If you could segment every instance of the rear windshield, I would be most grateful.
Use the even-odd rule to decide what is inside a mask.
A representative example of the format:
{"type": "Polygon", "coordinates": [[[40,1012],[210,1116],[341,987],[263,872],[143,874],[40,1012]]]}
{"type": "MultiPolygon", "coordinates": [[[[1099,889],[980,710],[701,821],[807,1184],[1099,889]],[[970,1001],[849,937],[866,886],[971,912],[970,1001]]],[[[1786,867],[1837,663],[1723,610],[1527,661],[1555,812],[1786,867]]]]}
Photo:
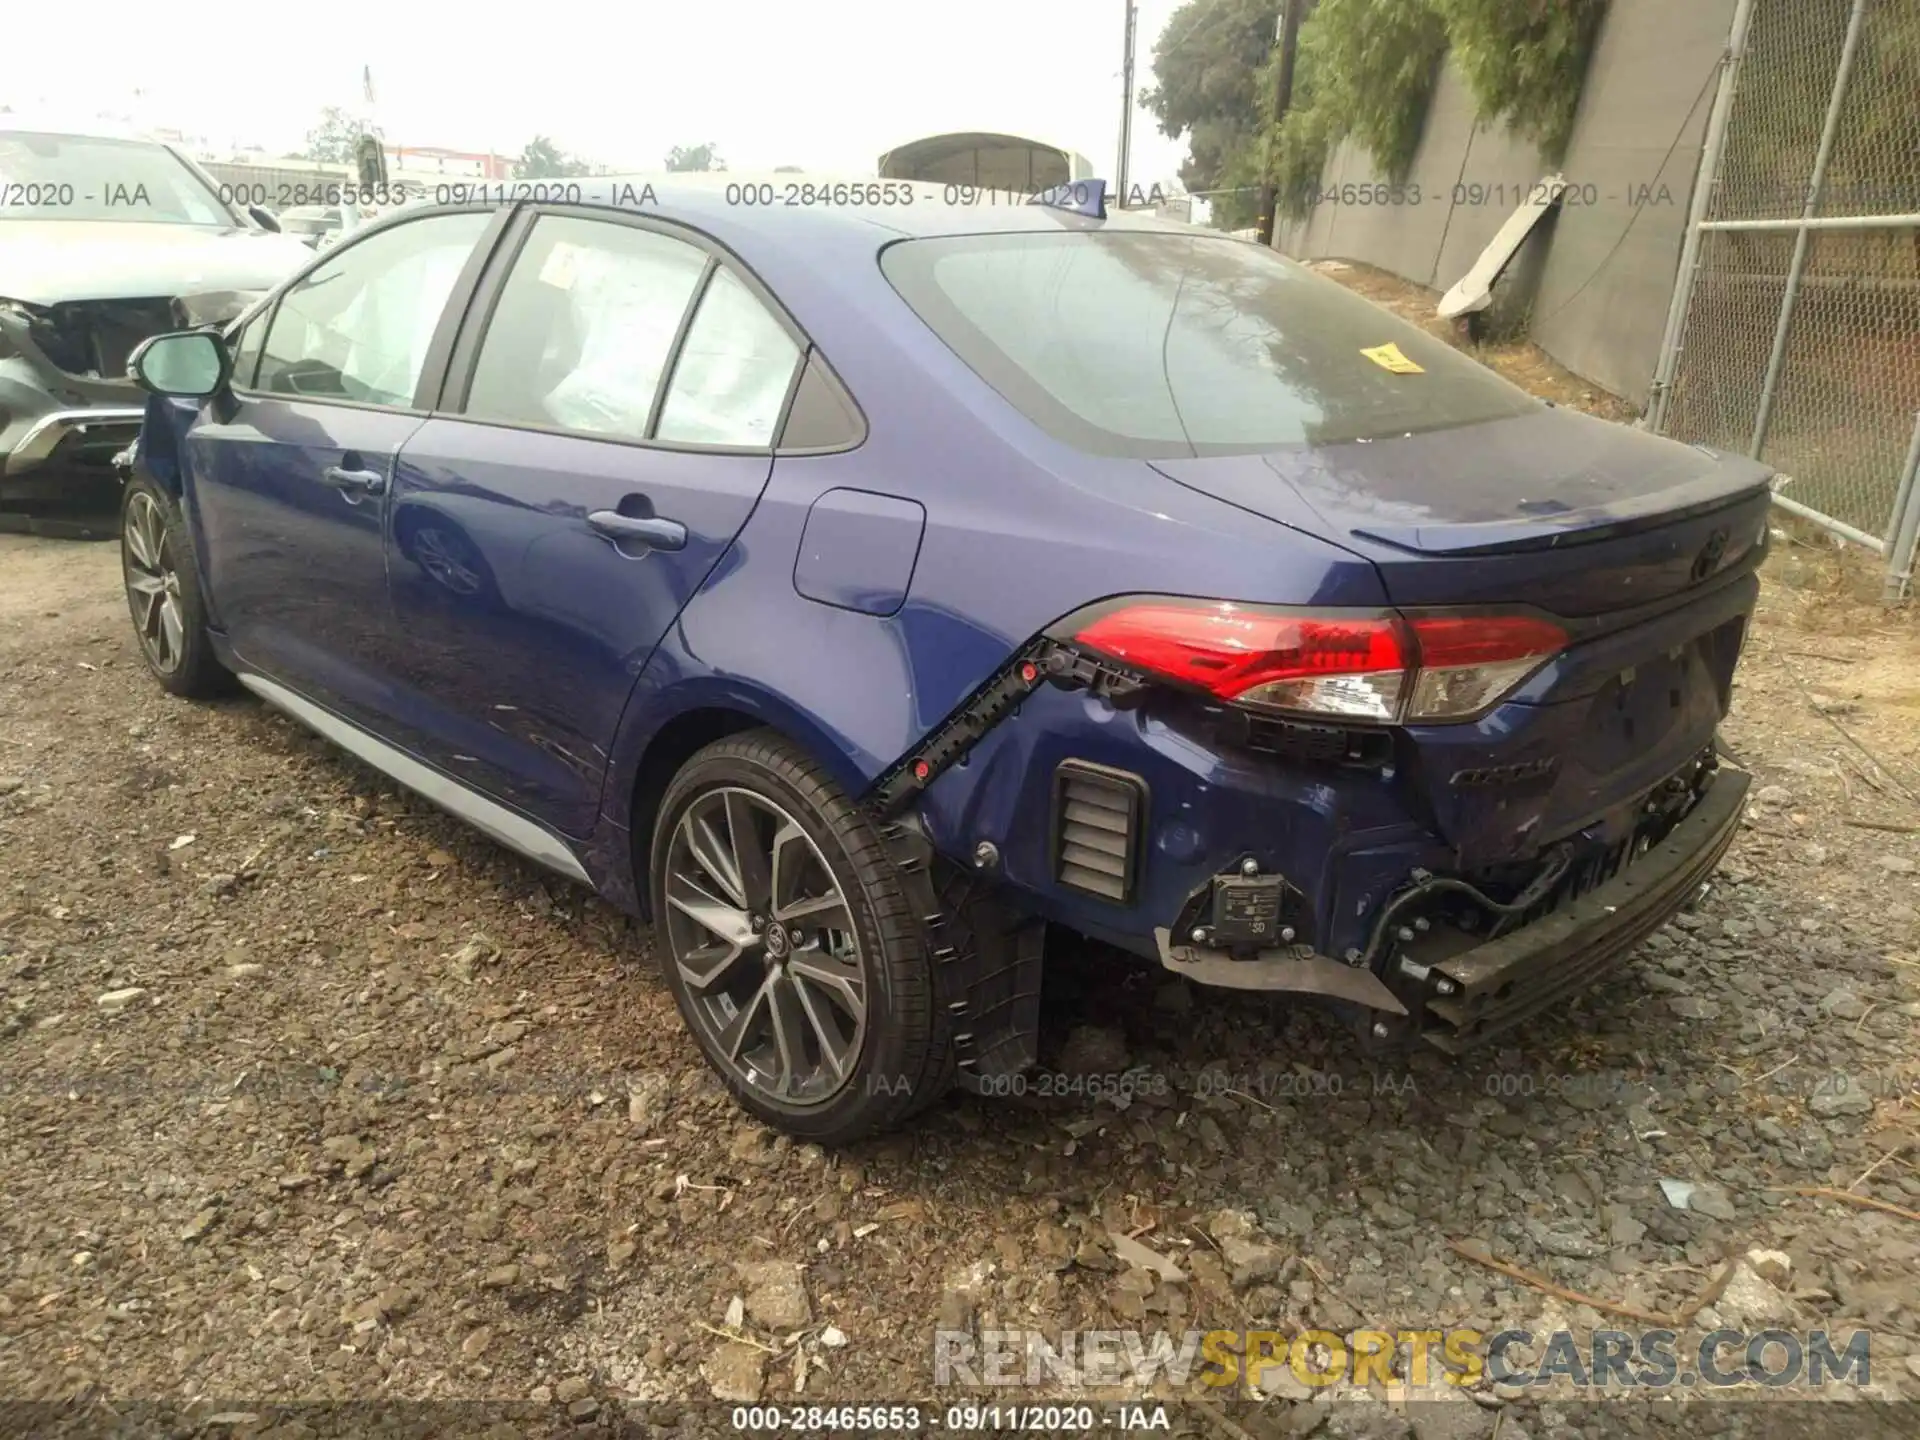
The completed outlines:
{"type": "Polygon", "coordinates": [[[960,357],[1007,400],[1055,437],[1094,453],[1154,458],[1238,453],[1392,437],[1524,414],[1539,403],[1444,342],[1263,246],[1223,237],[1126,231],[943,236],[898,242],[882,254],[883,271],[901,296],[960,357]]]}

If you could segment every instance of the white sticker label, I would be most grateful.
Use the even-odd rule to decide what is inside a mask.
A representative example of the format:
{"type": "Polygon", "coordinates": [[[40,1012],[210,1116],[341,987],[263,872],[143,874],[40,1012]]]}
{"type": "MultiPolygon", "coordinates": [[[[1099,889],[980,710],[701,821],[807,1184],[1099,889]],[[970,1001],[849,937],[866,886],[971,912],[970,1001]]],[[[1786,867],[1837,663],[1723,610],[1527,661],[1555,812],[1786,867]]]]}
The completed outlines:
{"type": "Polygon", "coordinates": [[[539,276],[541,282],[563,290],[570,290],[574,282],[576,261],[576,247],[566,242],[556,242],[542,266],[539,276]]]}

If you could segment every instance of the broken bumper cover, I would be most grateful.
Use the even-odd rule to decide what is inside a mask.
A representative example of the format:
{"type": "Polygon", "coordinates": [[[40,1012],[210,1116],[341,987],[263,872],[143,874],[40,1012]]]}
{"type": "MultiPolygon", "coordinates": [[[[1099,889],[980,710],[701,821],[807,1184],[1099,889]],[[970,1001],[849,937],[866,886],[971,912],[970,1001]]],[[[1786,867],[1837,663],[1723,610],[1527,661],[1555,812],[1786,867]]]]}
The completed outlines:
{"type": "Polygon", "coordinates": [[[1621,874],[1527,926],[1434,963],[1433,972],[1455,986],[1452,994],[1427,1000],[1424,1038],[1441,1050],[1456,1054],[1475,1047],[1587,988],[1630,955],[1635,947],[1682,908],[1711,874],[1737,835],[1751,781],[1745,773],[1723,767],[1697,802],[1666,836],[1621,874]]]}
{"type": "Polygon", "coordinates": [[[23,475],[55,461],[97,468],[107,465],[115,453],[123,449],[137,436],[145,412],[141,406],[115,406],[83,409],[54,410],[25,419],[4,450],[4,474],[10,477],[23,475]]]}
{"type": "Polygon", "coordinates": [[[1378,1013],[1398,1029],[1413,1021],[1424,1040],[1451,1055],[1468,1051],[1591,986],[1686,904],[1716,867],[1738,831],[1750,784],[1747,774],[1723,767],[1689,812],[1626,870],[1540,919],[1499,938],[1476,942],[1462,933],[1436,931],[1402,953],[1426,974],[1426,993],[1411,1006],[1372,969],[1347,965],[1300,947],[1275,947],[1243,960],[1218,949],[1173,943],[1169,929],[1155,930],[1162,966],[1196,983],[1225,988],[1310,995],[1357,1005],[1378,1013]]]}
{"type": "MultiPolygon", "coordinates": [[[[0,481],[17,480],[44,471],[56,482],[63,473],[79,472],[111,475],[113,458],[139,433],[147,397],[130,379],[105,372],[118,369],[139,341],[173,329],[217,328],[230,324],[265,299],[270,292],[251,288],[193,292],[164,302],[164,313],[151,313],[162,301],[99,302],[142,307],[138,329],[122,326],[111,338],[109,353],[102,355],[97,337],[92,343],[101,373],[62,369],[47,350],[47,320],[36,322],[30,308],[0,299],[0,481]]],[[[56,483],[45,488],[48,496],[63,493],[56,483]]]]}

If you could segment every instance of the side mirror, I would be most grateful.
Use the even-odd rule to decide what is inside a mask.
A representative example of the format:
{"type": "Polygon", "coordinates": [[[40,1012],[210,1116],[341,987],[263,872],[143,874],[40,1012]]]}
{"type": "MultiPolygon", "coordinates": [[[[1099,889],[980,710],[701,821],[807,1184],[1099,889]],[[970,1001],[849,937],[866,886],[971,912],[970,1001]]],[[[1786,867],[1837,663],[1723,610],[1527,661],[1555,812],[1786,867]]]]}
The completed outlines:
{"type": "Polygon", "coordinates": [[[280,233],[283,227],[272,211],[258,204],[249,204],[247,208],[248,215],[265,230],[274,233],[280,233]]]}
{"type": "Polygon", "coordinates": [[[128,362],[128,378],[153,395],[182,398],[204,398],[220,392],[229,380],[231,361],[225,346],[216,334],[208,331],[172,332],[149,338],[135,349],[128,362]]]}

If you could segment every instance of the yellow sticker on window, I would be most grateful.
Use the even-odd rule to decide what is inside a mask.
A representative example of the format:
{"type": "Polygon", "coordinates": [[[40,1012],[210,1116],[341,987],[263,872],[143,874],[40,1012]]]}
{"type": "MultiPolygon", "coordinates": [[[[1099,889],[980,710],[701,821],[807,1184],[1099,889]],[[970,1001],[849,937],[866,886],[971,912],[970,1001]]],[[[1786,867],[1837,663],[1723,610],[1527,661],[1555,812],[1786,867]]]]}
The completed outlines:
{"type": "Polygon", "coordinates": [[[1362,349],[1360,353],[1391,373],[1400,374],[1425,374],[1423,367],[1406,356],[1395,343],[1391,342],[1380,346],[1362,349]]]}

